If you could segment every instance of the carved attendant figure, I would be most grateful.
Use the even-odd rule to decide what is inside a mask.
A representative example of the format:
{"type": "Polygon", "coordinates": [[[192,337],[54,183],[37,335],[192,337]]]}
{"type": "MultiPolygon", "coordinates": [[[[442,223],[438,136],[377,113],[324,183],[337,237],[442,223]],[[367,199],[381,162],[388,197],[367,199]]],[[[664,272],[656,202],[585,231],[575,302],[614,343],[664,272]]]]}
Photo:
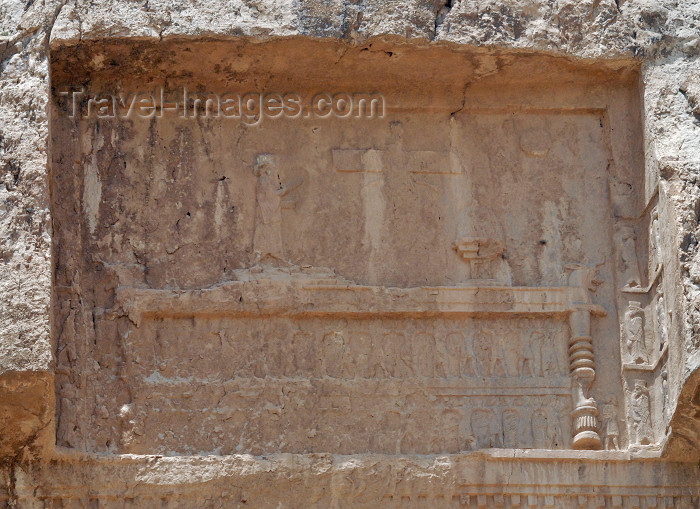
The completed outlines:
{"type": "Polygon", "coordinates": [[[532,414],[531,421],[534,443],[534,447],[542,449],[553,449],[557,442],[557,426],[551,426],[549,420],[547,413],[543,410],[537,410],[532,414]]]}
{"type": "Polygon", "coordinates": [[[625,286],[630,287],[636,287],[641,286],[641,280],[638,260],[636,250],[636,235],[633,227],[626,225],[622,227],[620,235],[620,253],[621,263],[623,270],[625,286]]]}
{"type": "Polygon", "coordinates": [[[644,364],[648,363],[648,354],[645,341],[644,326],[644,312],[639,302],[630,302],[627,310],[626,310],[621,328],[621,337],[627,351],[629,362],[636,364],[644,364]]]}
{"type": "Polygon", "coordinates": [[[335,378],[354,377],[354,373],[350,374],[346,368],[348,363],[345,339],[342,333],[337,331],[332,331],[325,334],[321,342],[321,346],[323,355],[323,375],[335,378]]]}
{"type": "Polygon", "coordinates": [[[461,435],[461,428],[464,418],[458,411],[452,410],[445,410],[441,415],[441,426],[443,434],[441,449],[446,452],[455,453],[453,452],[458,452],[464,448],[463,443],[463,438],[461,435]]]}
{"type": "Polygon", "coordinates": [[[411,342],[407,341],[403,334],[395,332],[390,332],[384,336],[382,343],[382,349],[383,363],[391,377],[396,378],[414,377],[413,360],[413,352],[411,342]]]}
{"type": "Polygon", "coordinates": [[[491,366],[491,355],[492,355],[490,346],[491,337],[478,332],[474,340],[474,352],[478,365],[479,375],[482,376],[488,377],[492,375],[491,366]]]}
{"type": "Polygon", "coordinates": [[[434,371],[436,362],[435,349],[436,351],[435,338],[429,332],[421,331],[413,338],[414,348],[414,359],[413,364],[416,368],[420,377],[431,378],[435,375],[434,371]]]}
{"type": "Polygon", "coordinates": [[[475,357],[472,346],[474,340],[470,340],[466,342],[462,342],[462,351],[460,357],[460,366],[458,376],[473,377],[477,375],[477,370],[475,362],[475,357]]]}
{"type": "Polygon", "coordinates": [[[633,392],[630,396],[632,417],[633,439],[634,443],[638,445],[648,445],[653,443],[653,433],[651,419],[649,392],[646,382],[642,380],[636,380],[633,392]]]}
{"type": "Polygon", "coordinates": [[[530,377],[539,376],[539,367],[536,358],[533,343],[535,344],[535,348],[539,348],[541,344],[541,339],[537,333],[531,336],[522,333],[521,338],[522,342],[521,351],[521,356],[518,362],[517,374],[522,377],[528,376],[530,377]]]}
{"type": "Polygon", "coordinates": [[[462,346],[464,342],[462,335],[458,332],[452,332],[447,334],[444,341],[436,341],[437,357],[436,375],[443,378],[451,378],[460,376],[460,362],[462,355],[462,346]]]}
{"type": "Polygon", "coordinates": [[[283,185],[271,154],[262,154],[257,156],[253,174],[257,177],[256,188],[256,208],[255,229],[253,243],[253,250],[256,256],[255,264],[268,255],[278,259],[284,259],[282,236],[282,216],[281,212],[283,198],[291,191],[301,185],[302,181],[298,179],[285,186],[283,185]]]}
{"type": "Polygon", "coordinates": [[[487,340],[486,341],[489,346],[490,359],[489,374],[493,376],[508,376],[509,374],[506,362],[504,339],[502,335],[497,332],[495,334],[493,331],[486,329],[482,329],[482,333],[487,340]]]}
{"type": "Polygon", "coordinates": [[[508,409],[503,412],[502,418],[503,446],[507,448],[517,448],[520,441],[519,426],[519,416],[517,411],[512,409],[508,409]]]}
{"type": "Polygon", "coordinates": [[[292,335],[292,346],[290,353],[286,358],[285,371],[286,376],[314,376],[315,361],[316,357],[314,336],[310,332],[298,331],[292,335]]]}
{"type": "Polygon", "coordinates": [[[556,345],[556,337],[551,333],[547,334],[539,332],[537,334],[538,341],[541,346],[541,360],[540,364],[543,376],[558,376],[562,371],[559,364],[559,350],[556,345]]]}
{"type": "Polygon", "coordinates": [[[614,402],[603,405],[602,412],[603,430],[605,434],[605,449],[610,450],[619,450],[619,429],[617,415],[614,402]]]}
{"type": "Polygon", "coordinates": [[[655,306],[655,311],[657,331],[659,340],[659,349],[662,349],[666,343],[667,339],[666,316],[666,311],[663,293],[663,291],[659,288],[655,306]]]}
{"type": "Polygon", "coordinates": [[[654,208],[651,213],[651,218],[649,232],[649,240],[651,260],[651,267],[652,273],[651,278],[658,271],[661,264],[661,255],[660,251],[661,245],[660,233],[658,225],[658,212],[657,208],[654,208]]]}
{"type": "Polygon", "coordinates": [[[471,416],[471,427],[476,443],[476,448],[479,449],[496,447],[500,447],[500,438],[499,433],[495,431],[495,416],[490,410],[482,409],[476,409],[471,416]]]}

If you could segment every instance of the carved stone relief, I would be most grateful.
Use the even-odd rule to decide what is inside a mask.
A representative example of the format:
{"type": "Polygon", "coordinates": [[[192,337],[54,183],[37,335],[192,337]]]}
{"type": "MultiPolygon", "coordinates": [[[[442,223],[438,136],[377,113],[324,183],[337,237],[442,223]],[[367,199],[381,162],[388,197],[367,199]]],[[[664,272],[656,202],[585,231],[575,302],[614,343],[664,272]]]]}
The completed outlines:
{"type": "Polygon", "coordinates": [[[602,421],[602,429],[604,437],[604,448],[608,450],[616,450],[620,449],[620,441],[619,422],[615,402],[614,401],[605,404],[602,409],[602,413],[601,417],[602,421]]]}
{"type": "Polygon", "coordinates": [[[289,194],[303,183],[303,179],[299,178],[294,179],[289,182],[282,182],[279,169],[276,163],[275,156],[271,154],[257,154],[253,173],[257,179],[255,189],[256,202],[255,227],[253,241],[253,251],[256,265],[268,257],[280,261],[285,261],[282,236],[283,227],[282,220],[283,209],[293,208],[294,200],[289,194]]]}
{"type": "MultiPolygon", "coordinates": [[[[621,273],[625,276],[620,283],[625,285],[620,289],[620,344],[623,380],[627,401],[627,425],[630,445],[636,447],[654,446],[666,430],[668,415],[668,328],[670,320],[666,308],[663,287],[663,266],[660,256],[661,247],[658,226],[658,206],[650,203],[645,214],[637,220],[637,224],[648,225],[648,258],[646,280],[646,287],[629,284],[630,264],[621,264],[621,273]]],[[[622,223],[623,238],[628,240],[618,245],[621,260],[631,258],[632,249],[630,240],[633,236],[634,228],[629,220],[622,223]]]]}
{"type": "Polygon", "coordinates": [[[619,229],[618,240],[620,251],[618,257],[618,264],[622,280],[626,287],[640,287],[642,283],[637,251],[637,238],[634,227],[628,224],[623,224],[619,229]]]}
{"type": "Polygon", "coordinates": [[[464,261],[468,263],[469,269],[469,279],[478,281],[482,284],[487,284],[490,282],[498,282],[510,284],[507,267],[505,249],[502,242],[492,239],[486,238],[482,239],[478,238],[469,237],[460,239],[453,247],[464,261]]]}
{"type": "MultiPolygon", "coordinates": [[[[262,124],[255,129],[234,126],[225,134],[177,119],[159,126],[158,142],[146,148],[135,141],[149,133],[147,125],[134,124],[129,133],[99,131],[91,121],[78,121],[80,137],[106,136],[110,145],[97,156],[98,180],[104,184],[100,206],[74,224],[66,221],[63,235],[81,242],[63,242],[59,258],[79,265],[84,287],[96,288],[84,317],[61,309],[57,323],[73,322],[58,339],[58,399],[67,411],[58,410],[58,444],[92,451],[170,454],[303,452],[429,454],[492,448],[525,449],[625,449],[629,440],[623,421],[626,401],[619,379],[620,364],[644,367],[657,361],[648,337],[664,330],[659,314],[637,314],[618,324],[616,282],[639,291],[645,283],[639,270],[640,229],[626,219],[616,227],[614,207],[634,198],[635,189],[620,197],[610,186],[610,148],[598,109],[490,106],[479,101],[444,119],[412,108],[398,109],[357,129],[352,122],[332,118],[324,125],[304,118],[262,124]],[[148,200],[160,213],[157,224],[143,204],[148,200]],[[179,142],[197,136],[207,150],[179,142]],[[126,189],[142,198],[138,204],[126,199],[126,189]],[[75,256],[71,244],[90,253],[90,257],[75,256]],[[125,163],[109,166],[116,153],[125,163]]],[[[56,192],[82,194],[84,175],[64,173],[56,176],[56,192]]],[[[87,156],[79,145],[62,147],[65,161],[87,156]]],[[[60,284],[70,288],[70,270],[59,273],[60,284]]]]}
{"type": "Polygon", "coordinates": [[[658,287],[654,307],[654,317],[659,350],[662,350],[667,345],[668,337],[668,324],[666,307],[662,289],[658,287]]]}
{"type": "Polygon", "coordinates": [[[651,406],[649,390],[645,381],[641,380],[634,380],[634,385],[629,395],[631,411],[631,443],[637,445],[649,445],[654,443],[654,438],[652,421],[651,406]]]}
{"type": "Polygon", "coordinates": [[[640,306],[640,302],[631,301],[624,315],[624,321],[621,327],[621,337],[624,345],[626,362],[634,364],[649,364],[649,353],[646,340],[645,332],[644,311],[640,306]]]}
{"type": "Polygon", "coordinates": [[[596,401],[590,395],[590,388],[595,378],[595,363],[591,333],[591,299],[589,291],[594,290],[595,276],[598,267],[590,267],[577,265],[570,267],[569,286],[577,289],[576,304],[584,309],[578,309],[571,313],[569,317],[571,336],[569,347],[570,370],[573,378],[572,391],[574,406],[573,418],[574,422],[574,438],[572,444],[574,448],[588,448],[597,449],[602,445],[598,431],[598,410],[596,401]]]}
{"type": "Polygon", "coordinates": [[[658,207],[654,207],[650,213],[649,234],[649,272],[652,277],[660,270],[662,265],[661,254],[661,242],[658,215],[658,207]]]}

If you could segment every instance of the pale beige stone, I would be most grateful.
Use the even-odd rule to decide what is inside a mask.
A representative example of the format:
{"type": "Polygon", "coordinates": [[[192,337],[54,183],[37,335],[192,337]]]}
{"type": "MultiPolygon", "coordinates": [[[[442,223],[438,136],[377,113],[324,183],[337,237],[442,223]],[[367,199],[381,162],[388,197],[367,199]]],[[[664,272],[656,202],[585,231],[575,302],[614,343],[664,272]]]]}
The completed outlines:
{"type": "Polygon", "coordinates": [[[0,5],[0,292],[0,406],[3,502],[19,507],[209,507],[695,507],[700,498],[700,368],[698,294],[698,162],[700,158],[697,71],[700,13],[697,2],[628,1],[286,2],[8,2],[0,5]],[[219,119],[69,119],[63,85],[84,86],[89,93],[145,92],[164,84],[193,91],[382,93],[383,118],[269,119],[245,122],[219,119]]]}

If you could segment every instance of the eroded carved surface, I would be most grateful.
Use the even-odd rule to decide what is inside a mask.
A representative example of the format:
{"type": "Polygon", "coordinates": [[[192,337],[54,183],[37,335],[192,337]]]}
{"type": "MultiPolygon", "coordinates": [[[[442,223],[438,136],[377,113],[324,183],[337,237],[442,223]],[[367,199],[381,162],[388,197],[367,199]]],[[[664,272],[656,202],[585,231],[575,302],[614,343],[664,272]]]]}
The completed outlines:
{"type": "MultiPolygon", "coordinates": [[[[285,49],[300,65],[280,79],[249,74],[245,86],[268,92],[296,87],[302,97],[332,85],[334,76],[345,76],[349,93],[381,90],[384,109],[374,118],[276,118],[242,119],[184,118],[173,112],[147,119],[98,119],[96,102],[85,101],[80,117],[68,118],[69,95],[56,94],[56,196],[73,196],[79,212],[67,200],[55,201],[58,236],[56,294],[60,303],[57,359],[58,443],[81,450],[162,454],[311,452],[444,453],[488,448],[589,449],[655,445],[662,432],[655,428],[661,403],[651,379],[630,390],[618,377],[622,365],[638,371],[652,362],[654,330],[664,330],[656,316],[642,317],[642,302],[622,308],[621,292],[643,292],[651,282],[641,269],[644,235],[654,224],[642,225],[641,183],[629,169],[640,161],[635,139],[634,93],[628,82],[599,71],[603,87],[554,62],[537,61],[568,81],[552,102],[544,83],[525,79],[527,66],[499,72],[463,93],[457,85],[443,90],[424,86],[418,73],[409,89],[376,79],[371,70],[382,63],[358,50],[348,52],[328,76],[304,76],[306,43],[295,43],[285,49]]],[[[132,65],[115,45],[112,67],[90,71],[90,94],[139,86],[138,75],[156,86],[159,68],[129,76],[112,68],[132,65]]],[[[460,66],[465,79],[492,57],[439,51],[442,65],[460,66]]],[[[225,62],[233,46],[211,42],[207,58],[225,62]]],[[[256,60],[245,46],[236,46],[238,67],[256,60]]],[[[166,58],[162,64],[177,75],[189,62],[166,58]]],[[[223,93],[231,83],[224,77],[211,80],[212,92],[223,93]]],[[[422,65],[430,53],[404,56],[422,65]]],[[[181,87],[193,87],[193,77],[183,75],[181,87]]]]}
{"type": "Polygon", "coordinates": [[[149,320],[131,333],[126,341],[126,375],[135,398],[129,403],[138,415],[123,432],[124,447],[133,452],[196,452],[212,445],[223,452],[336,450],[343,454],[370,451],[397,453],[453,452],[485,447],[532,447],[541,442],[548,448],[563,448],[568,442],[568,426],[557,418],[570,410],[565,322],[518,318],[502,324],[495,320],[393,319],[202,319],[196,319],[149,320]],[[183,433],[192,436],[192,445],[181,443],[183,433]]]}
{"type": "MultiPolygon", "coordinates": [[[[608,449],[626,448],[634,419],[631,396],[639,379],[639,401],[648,398],[653,431],[669,459],[696,462],[700,455],[699,261],[698,220],[700,140],[697,36],[700,13],[697,1],[480,1],[280,2],[264,0],[217,2],[32,1],[6,0],[0,6],[0,287],[2,295],[0,368],[4,374],[2,453],[12,464],[0,472],[0,500],[9,506],[66,507],[300,506],[607,507],[697,507],[698,468],[633,458],[656,453],[653,446],[635,446],[629,451],[599,451],[584,458],[571,451],[551,451],[528,462],[529,451],[505,451],[503,461],[480,453],[443,457],[348,457],[285,455],[271,459],[249,457],[95,457],[88,454],[55,454],[50,432],[37,456],[27,456],[27,446],[50,421],[54,353],[59,362],[60,434],[89,435],[91,413],[113,423],[109,391],[95,374],[104,366],[118,377],[120,357],[96,356],[88,351],[95,342],[108,320],[121,332],[138,329],[132,319],[147,325],[157,315],[129,309],[125,326],[114,314],[104,320],[101,309],[115,309],[100,291],[121,285],[82,276],[98,267],[78,235],[53,235],[51,219],[56,216],[55,230],[83,215],[82,186],[87,190],[86,210],[99,211],[106,182],[93,171],[71,192],[55,195],[48,215],[54,170],[82,172],[82,159],[52,155],[46,104],[52,101],[48,70],[49,44],[69,46],[76,59],[55,54],[83,84],[98,78],[90,73],[121,65],[106,53],[81,58],[82,44],[99,48],[118,37],[136,65],[123,71],[141,81],[139,67],[176,83],[180,78],[207,84],[216,70],[217,51],[195,51],[197,65],[158,67],[160,58],[127,39],[162,41],[163,53],[187,54],[169,46],[173,37],[253,37],[256,43],[286,36],[323,38],[337,52],[330,58],[310,50],[324,74],[345,58],[346,48],[329,40],[340,40],[382,60],[378,74],[389,72],[406,89],[416,82],[422,90],[440,90],[450,98],[449,113],[467,106],[463,91],[479,80],[459,74],[470,65],[435,66],[445,54],[416,63],[408,54],[430,40],[518,50],[481,61],[475,68],[479,78],[530,59],[522,50],[607,59],[636,58],[643,62],[639,85],[645,102],[624,104],[623,112],[643,111],[646,182],[638,187],[643,164],[621,164],[639,148],[616,122],[611,122],[609,181],[614,224],[611,243],[625,229],[627,253],[605,261],[635,268],[629,239],[634,239],[638,277],[600,275],[616,290],[614,307],[597,292],[592,298],[618,320],[601,332],[593,318],[596,373],[591,389],[600,410],[600,435],[608,449]],[[648,359],[640,363],[626,362],[626,345],[617,335],[630,302],[640,303],[648,359]],[[49,250],[65,241],[71,251],[53,268],[49,250]],[[58,275],[53,322],[49,318],[52,267],[58,275]],[[631,206],[625,196],[642,190],[646,206],[631,206]],[[622,381],[608,374],[609,359],[622,364],[622,381]],[[431,80],[407,78],[413,68],[431,80]],[[192,74],[208,53],[216,56],[192,74]],[[608,392],[621,385],[629,391],[623,395],[608,392]]],[[[540,73],[550,85],[539,108],[580,107],[598,93],[589,89],[572,99],[560,84],[572,81],[539,64],[517,77],[517,97],[509,102],[503,87],[493,81],[489,93],[499,97],[490,105],[503,108],[525,104],[528,79],[540,73]]],[[[385,155],[381,147],[359,146],[353,140],[333,152],[333,168],[344,174],[380,175],[385,155]]],[[[456,175],[461,171],[438,137],[428,140],[432,147],[407,150],[406,169],[414,175],[456,175]]],[[[261,55],[259,70],[234,65],[222,70],[234,83],[242,76],[288,75],[289,61],[313,75],[313,69],[278,52],[275,59],[261,55]]],[[[520,146],[530,157],[548,157],[548,129],[523,126],[520,146]]],[[[597,65],[624,72],[630,61],[602,60],[595,64],[578,61],[590,84],[599,81],[609,94],[616,87],[596,72],[597,65]]],[[[494,260],[504,270],[493,276],[485,265],[478,285],[509,284],[511,260],[494,260]]],[[[504,446],[515,441],[515,413],[509,409],[501,414],[504,446]]],[[[462,233],[449,241],[494,239],[490,233],[462,233]]],[[[364,191],[370,202],[386,190],[376,186],[364,191]]],[[[384,236],[375,229],[363,241],[380,242],[384,236]]],[[[292,190],[287,205],[293,211],[301,203],[292,190]]],[[[594,106],[615,109],[618,97],[594,106]]],[[[344,70],[337,83],[362,73],[344,70]]],[[[125,407],[123,420],[134,420],[131,406],[125,407]]],[[[119,247],[134,236],[128,233],[115,242],[119,247]]],[[[264,276],[265,263],[249,267],[264,276]]],[[[106,157],[98,163],[106,169],[114,158],[106,157]]],[[[155,257],[136,261],[152,267],[155,257]]],[[[182,299],[195,304],[196,294],[182,299]]],[[[98,139],[90,134],[84,146],[98,139]]],[[[430,139],[430,128],[420,134],[430,139]]]]}

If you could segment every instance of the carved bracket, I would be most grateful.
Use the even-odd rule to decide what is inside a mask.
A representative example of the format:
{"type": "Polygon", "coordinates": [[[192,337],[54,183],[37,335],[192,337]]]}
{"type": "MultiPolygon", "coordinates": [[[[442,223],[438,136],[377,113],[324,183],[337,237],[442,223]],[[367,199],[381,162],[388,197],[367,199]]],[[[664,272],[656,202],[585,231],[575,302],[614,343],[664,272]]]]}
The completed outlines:
{"type": "Polygon", "coordinates": [[[465,237],[455,243],[453,247],[464,261],[465,260],[469,265],[470,271],[470,279],[477,280],[496,280],[496,264],[502,257],[505,251],[503,243],[497,240],[488,238],[465,237]]]}

